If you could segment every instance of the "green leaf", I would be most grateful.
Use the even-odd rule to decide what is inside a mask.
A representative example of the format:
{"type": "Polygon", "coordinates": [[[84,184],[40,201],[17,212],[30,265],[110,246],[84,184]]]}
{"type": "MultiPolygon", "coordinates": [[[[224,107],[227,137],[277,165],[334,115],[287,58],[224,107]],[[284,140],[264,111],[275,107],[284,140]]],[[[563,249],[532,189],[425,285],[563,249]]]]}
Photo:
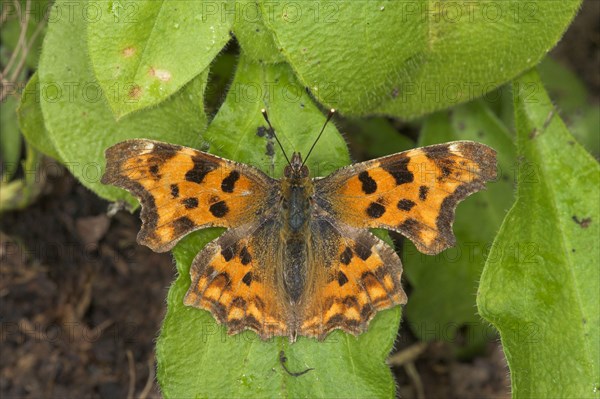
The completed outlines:
{"type": "Polygon", "coordinates": [[[498,1],[456,2],[429,0],[408,1],[278,2],[260,0],[265,24],[273,33],[277,44],[301,81],[321,103],[338,108],[343,113],[350,115],[384,114],[402,117],[415,117],[481,96],[534,65],[555,45],[579,8],[581,0],[554,1],[538,0],[525,2],[517,0],[498,1]]]}
{"type": "Polygon", "coordinates": [[[547,397],[598,398],[600,387],[600,307],[599,230],[600,166],[574,139],[556,113],[536,71],[532,70],[515,81],[513,87],[519,161],[517,201],[507,215],[490,252],[481,280],[477,300],[480,314],[496,326],[499,331],[511,373],[513,398],[547,397]]]}
{"type": "Polygon", "coordinates": [[[420,55],[426,51],[427,25],[420,22],[421,17],[417,14],[402,13],[403,2],[380,2],[358,1],[330,2],[274,2],[260,0],[265,25],[273,32],[276,44],[292,67],[301,81],[321,103],[337,108],[344,113],[355,115],[364,115],[382,101],[393,89],[393,82],[401,76],[406,78],[420,67],[424,60],[420,55]]]}
{"type": "Polygon", "coordinates": [[[179,90],[194,77],[207,69],[211,62],[229,40],[232,19],[227,10],[233,8],[233,2],[225,0],[180,1],[150,0],[123,2],[103,0],[89,3],[87,14],[95,13],[93,18],[88,16],[87,31],[90,58],[92,62],[94,73],[104,92],[109,105],[118,117],[160,103],[179,90]]]}
{"type": "Polygon", "coordinates": [[[600,157],[600,142],[598,138],[600,130],[600,108],[597,100],[592,99],[586,87],[575,74],[557,62],[547,56],[538,67],[541,78],[551,98],[558,105],[558,112],[570,131],[582,145],[596,157],[600,157]]]}
{"type": "Polygon", "coordinates": [[[347,121],[347,126],[343,127],[348,130],[349,135],[349,139],[356,143],[357,147],[365,153],[365,158],[370,159],[408,150],[415,147],[414,141],[410,138],[402,134],[385,118],[379,117],[371,118],[352,119],[347,121]]]}
{"type": "Polygon", "coordinates": [[[54,143],[60,157],[75,176],[86,186],[105,198],[113,200],[124,199],[135,205],[135,200],[123,190],[103,185],[99,182],[105,164],[104,151],[108,146],[129,138],[146,138],[196,146],[200,141],[200,134],[206,126],[206,118],[203,108],[203,97],[208,71],[204,72],[189,83],[179,92],[158,106],[126,116],[116,121],[91,70],[86,52],[85,23],[82,13],[86,3],[69,3],[65,0],[56,2],[54,7],[72,7],[73,19],[63,18],[50,25],[40,60],[39,74],[41,89],[41,107],[50,139],[54,143]]]}
{"type": "Polygon", "coordinates": [[[284,62],[285,58],[281,55],[280,51],[276,46],[271,32],[265,26],[263,20],[263,14],[261,8],[255,0],[236,0],[235,9],[236,10],[233,31],[237,40],[245,55],[255,62],[262,63],[273,63],[284,62]]]}
{"type": "Polygon", "coordinates": [[[222,52],[214,61],[211,65],[208,83],[205,92],[205,107],[207,115],[212,115],[216,114],[224,99],[229,86],[233,78],[237,62],[237,56],[230,53],[222,52]]]}
{"type": "MultiPolygon", "coordinates": [[[[206,243],[217,236],[221,230],[200,231],[184,239],[174,250],[179,276],[169,291],[167,313],[157,345],[158,377],[165,398],[194,397],[312,397],[316,398],[343,397],[393,397],[395,388],[392,376],[384,362],[396,335],[400,314],[400,307],[379,313],[372,322],[368,332],[356,337],[335,330],[323,343],[302,337],[292,345],[285,336],[262,342],[252,331],[229,337],[208,312],[183,306],[183,298],[190,284],[189,268],[193,258],[206,243]],[[279,353],[282,349],[288,359],[287,367],[293,371],[313,370],[299,377],[292,377],[284,371],[279,361],[279,353]]],[[[224,104],[209,128],[207,136],[211,141],[211,151],[243,162],[256,165],[268,173],[273,165],[271,157],[266,154],[267,137],[257,135],[258,128],[266,126],[259,109],[265,107],[276,130],[287,151],[296,150],[306,153],[325,119],[295,79],[290,69],[284,64],[269,65],[253,63],[242,53],[234,81],[224,104]],[[261,93],[270,92],[268,97],[248,95],[257,91],[261,93]],[[288,91],[297,91],[298,99],[291,98],[288,91]]],[[[308,161],[312,174],[320,175],[349,162],[345,142],[330,124],[308,161]]],[[[274,163],[277,176],[281,171],[281,152],[275,147],[274,163]]]]}
{"type": "Polygon", "coordinates": [[[455,342],[457,332],[461,327],[465,328],[466,339],[462,354],[466,355],[494,336],[494,331],[481,324],[481,318],[474,312],[476,287],[490,246],[507,210],[513,199],[512,177],[511,172],[515,158],[515,150],[509,133],[483,101],[479,100],[455,108],[450,112],[436,113],[426,119],[420,137],[419,146],[423,146],[457,140],[470,140],[487,144],[498,152],[498,180],[487,183],[487,189],[473,195],[458,205],[453,229],[457,239],[457,245],[435,256],[422,255],[410,241],[406,240],[403,252],[407,278],[414,288],[406,308],[406,315],[413,333],[421,340],[442,340],[455,342]]]}
{"type": "Polygon", "coordinates": [[[61,161],[59,154],[55,147],[45,126],[42,112],[40,104],[40,86],[38,73],[36,71],[32,76],[28,82],[21,96],[20,102],[17,110],[18,120],[21,131],[29,144],[39,151],[57,160],[61,161]]]}
{"type": "MultiPolygon", "coordinates": [[[[260,109],[266,109],[270,120],[288,156],[295,151],[306,154],[317,137],[324,121],[322,113],[318,111],[310,98],[299,84],[290,70],[285,64],[269,66],[263,66],[253,62],[243,54],[237,67],[235,78],[231,85],[226,99],[204,136],[214,152],[229,159],[238,160],[255,166],[272,175],[281,176],[286,161],[275,141],[264,137],[263,128],[267,126],[260,109]]],[[[313,176],[323,176],[350,162],[345,143],[337,131],[333,123],[329,124],[307,162],[313,176]]]]}
{"type": "Polygon", "coordinates": [[[22,141],[17,122],[16,110],[18,98],[14,96],[8,96],[2,103],[0,107],[0,128],[2,133],[0,135],[0,173],[1,183],[8,182],[13,176],[17,169],[17,165],[21,156],[22,141]]]}

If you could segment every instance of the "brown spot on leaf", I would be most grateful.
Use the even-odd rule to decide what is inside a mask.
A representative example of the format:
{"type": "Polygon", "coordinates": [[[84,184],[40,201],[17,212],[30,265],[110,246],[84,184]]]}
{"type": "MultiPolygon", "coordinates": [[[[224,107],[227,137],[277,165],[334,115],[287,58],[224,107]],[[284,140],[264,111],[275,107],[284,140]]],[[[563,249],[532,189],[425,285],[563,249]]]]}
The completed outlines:
{"type": "Polygon", "coordinates": [[[132,85],[128,92],[128,97],[131,99],[139,99],[141,96],[142,92],[142,88],[138,85],[132,85]]]}
{"type": "Polygon", "coordinates": [[[127,47],[122,50],[122,54],[124,58],[129,58],[133,56],[136,52],[136,48],[132,46],[128,46],[130,47],[127,47]]]}
{"type": "Polygon", "coordinates": [[[160,69],[156,69],[150,66],[149,75],[155,77],[160,80],[164,82],[166,82],[170,81],[172,77],[171,73],[167,70],[160,69]]]}

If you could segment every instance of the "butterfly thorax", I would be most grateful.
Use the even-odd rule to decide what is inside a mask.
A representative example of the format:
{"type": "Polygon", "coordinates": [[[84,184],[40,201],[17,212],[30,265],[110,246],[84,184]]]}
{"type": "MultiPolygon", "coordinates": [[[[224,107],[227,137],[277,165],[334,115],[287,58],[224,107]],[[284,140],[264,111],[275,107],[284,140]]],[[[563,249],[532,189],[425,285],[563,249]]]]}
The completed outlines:
{"type": "Polygon", "coordinates": [[[295,303],[299,302],[304,291],[308,273],[307,266],[308,248],[307,244],[310,231],[309,227],[311,203],[311,199],[314,192],[314,187],[309,175],[309,170],[303,163],[299,153],[294,153],[290,163],[284,170],[284,177],[281,181],[281,215],[283,227],[281,234],[283,243],[285,242],[284,254],[283,281],[285,289],[291,302],[295,303]]]}

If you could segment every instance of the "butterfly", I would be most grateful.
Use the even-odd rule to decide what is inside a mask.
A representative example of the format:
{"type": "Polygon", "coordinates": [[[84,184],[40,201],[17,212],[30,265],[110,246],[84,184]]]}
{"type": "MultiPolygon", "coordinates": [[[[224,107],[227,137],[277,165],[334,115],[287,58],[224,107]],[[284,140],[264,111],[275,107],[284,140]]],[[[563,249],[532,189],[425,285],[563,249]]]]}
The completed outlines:
{"type": "MultiPolygon", "coordinates": [[[[228,230],[198,252],[190,268],[191,285],[184,299],[186,305],[209,311],[232,335],[248,329],[265,339],[275,336],[287,336],[293,343],[299,335],[323,340],[335,328],[357,335],[365,331],[377,311],[406,303],[407,297],[401,285],[402,266],[400,258],[392,248],[368,230],[375,227],[395,231],[412,241],[423,254],[435,254],[455,244],[452,225],[457,204],[496,177],[496,152],[488,146],[471,141],[458,141],[423,147],[344,167],[323,178],[311,178],[309,170],[299,153],[292,153],[281,179],[274,179],[256,168],[194,149],[147,139],[122,141],[106,150],[107,166],[101,182],[127,189],[141,201],[142,226],[137,241],[157,252],[169,251],[183,237],[192,231],[209,227],[223,227],[228,230]]],[[[264,116],[274,136],[274,131],[263,109],[264,116]]]]}

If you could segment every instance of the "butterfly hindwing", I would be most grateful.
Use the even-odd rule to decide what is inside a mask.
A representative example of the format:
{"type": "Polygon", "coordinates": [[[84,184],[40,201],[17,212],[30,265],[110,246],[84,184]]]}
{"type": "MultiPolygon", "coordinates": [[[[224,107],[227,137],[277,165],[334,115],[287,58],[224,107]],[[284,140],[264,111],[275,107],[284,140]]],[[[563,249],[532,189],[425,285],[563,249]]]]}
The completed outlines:
{"type": "Polygon", "coordinates": [[[382,228],[399,232],[414,242],[420,251],[427,254],[435,254],[455,244],[452,226],[456,205],[467,196],[484,188],[485,182],[496,178],[496,154],[494,150],[482,144],[466,141],[448,143],[419,148],[343,168],[322,179],[316,181],[316,197],[320,206],[341,222],[358,228],[382,228]]]}
{"type": "Polygon", "coordinates": [[[193,261],[190,271],[192,282],[184,301],[186,305],[193,306],[210,311],[220,323],[226,326],[230,335],[249,329],[256,332],[264,339],[277,335],[289,335],[289,326],[290,310],[286,305],[285,297],[277,281],[277,272],[280,268],[281,260],[280,225],[272,217],[259,222],[229,230],[204,248],[193,261]]]}
{"type": "Polygon", "coordinates": [[[143,224],[138,237],[138,241],[156,251],[163,252],[171,249],[180,238],[192,231],[200,228],[214,226],[232,228],[250,222],[272,205],[272,195],[276,186],[272,179],[254,167],[227,160],[193,149],[150,140],[141,139],[123,141],[106,150],[107,167],[101,183],[114,185],[128,190],[141,201],[142,209],[141,217],[143,224]]]}
{"type": "Polygon", "coordinates": [[[329,218],[321,218],[313,222],[311,227],[312,247],[309,268],[313,277],[300,318],[299,335],[313,336],[322,339],[335,328],[357,335],[366,330],[369,322],[377,311],[389,308],[398,304],[406,303],[406,296],[401,285],[402,264],[399,257],[391,247],[366,230],[343,225],[329,218]]]}

